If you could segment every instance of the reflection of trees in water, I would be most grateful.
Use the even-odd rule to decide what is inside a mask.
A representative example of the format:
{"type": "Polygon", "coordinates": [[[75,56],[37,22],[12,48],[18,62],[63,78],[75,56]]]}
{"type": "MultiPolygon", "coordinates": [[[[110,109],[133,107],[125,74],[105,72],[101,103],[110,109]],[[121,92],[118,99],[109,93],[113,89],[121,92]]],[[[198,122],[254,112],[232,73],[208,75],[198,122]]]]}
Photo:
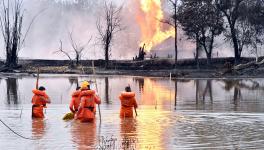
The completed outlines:
{"type": "Polygon", "coordinates": [[[212,84],[212,80],[194,80],[195,87],[195,91],[196,105],[197,109],[209,109],[205,107],[206,105],[206,97],[209,97],[210,103],[209,107],[212,108],[213,104],[213,95],[212,84]]]}
{"type": "Polygon", "coordinates": [[[261,84],[257,81],[251,80],[223,80],[224,84],[225,84],[224,89],[227,91],[231,91],[229,90],[234,89],[234,100],[238,100],[242,98],[242,94],[241,91],[242,89],[254,91],[252,90],[264,90],[264,87],[259,85],[261,84]],[[246,83],[247,82],[249,83],[246,83]]]}
{"type": "Polygon", "coordinates": [[[6,79],[7,93],[7,103],[10,104],[11,104],[12,101],[14,104],[18,104],[18,96],[17,92],[18,86],[17,79],[15,78],[8,78],[6,79]]]}
{"type": "MultiPolygon", "coordinates": [[[[230,80],[217,80],[224,83],[224,86],[221,87],[226,91],[232,91],[233,93],[233,103],[236,109],[240,99],[241,101],[243,97],[242,94],[242,90],[250,90],[248,91],[260,90],[264,91],[264,86],[260,86],[262,85],[257,81],[249,79],[249,80],[242,79],[244,80],[238,79],[236,80],[232,79],[228,79],[230,80]]],[[[195,80],[196,94],[196,104],[200,104],[199,103],[204,105],[207,95],[208,96],[211,102],[212,105],[213,101],[213,93],[212,80],[195,80]],[[201,102],[199,101],[202,100],[201,102]]]]}
{"type": "Polygon", "coordinates": [[[212,85],[212,80],[208,80],[204,81],[200,80],[195,80],[196,90],[196,100],[197,104],[198,102],[201,98],[204,102],[205,101],[205,97],[208,95],[209,95],[210,101],[213,102],[213,98],[212,85]],[[206,82],[205,88],[202,83],[205,82],[206,82]]]}
{"type": "Polygon", "coordinates": [[[177,99],[178,87],[178,80],[175,80],[175,96],[174,94],[175,105],[174,109],[176,110],[177,103],[177,99]]]}
{"type": "Polygon", "coordinates": [[[261,84],[257,81],[249,79],[250,80],[244,80],[238,79],[240,80],[223,80],[221,81],[225,84],[223,88],[227,91],[231,91],[233,88],[233,97],[235,108],[236,110],[238,105],[239,100],[242,100],[243,98],[241,90],[245,89],[246,90],[252,91],[256,90],[260,90],[264,91],[264,87],[260,85],[261,84]]]}
{"type": "Polygon", "coordinates": [[[211,102],[213,101],[212,90],[212,80],[207,80],[206,82],[206,86],[203,92],[203,100],[205,100],[205,96],[208,95],[209,95],[211,102]]]}
{"type": "Polygon", "coordinates": [[[110,103],[109,98],[109,78],[107,77],[105,77],[105,98],[106,104],[109,104],[110,103]]]}
{"type": "Polygon", "coordinates": [[[175,91],[174,95],[175,93],[174,98],[174,108],[176,111],[177,102],[178,88],[178,83],[187,83],[192,81],[193,80],[185,79],[177,79],[174,81],[175,83],[174,87],[175,91]]]}
{"type": "Polygon", "coordinates": [[[241,90],[241,86],[239,85],[244,85],[242,86],[246,85],[244,83],[243,84],[241,80],[225,80],[223,81],[225,84],[224,89],[227,91],[231,91],[229,90],[234,89],[233,100],[234,100],[234,104],[237,105],[237,100],[240,100],[242,97],[241,90]]]}
{"type": "Polygon", "coordinates": [[[229,90],[234,89],[233,99],[234,101],[234,109],[237,110],[238,102],[238,101],[242,99],[241,88],[242,87],[246,86],[244,85],[246,84],[242,83],[242,80],[223,80],[223,81],[225,84],[224,89],[227,91],[231,91],[229,90]]]}
{"type": "Polygon", "coordinates": [[[237,87],[235,88],[250,90],[264,90],[264,86],[260,86],[260,83],[258,81],[250,80],[222,80],[225,84],[224,88],[226,91],[230,91],[231,89],[237,87]],[[247,83],[244,82],[249,82],[247,83]]]}
{"type": "Polygon", "coordinates": [[[75,84],[77,88],[79,86],[78,79],[78,77],[70,77],[68,78],[71,88],[73,85],[74,84],[75,84]]]}
{"type": "Polygon", "coordinates": [[[196,92],[196,103],[198,103],[199,97],[199,87],[200,81],[199,80],[195,80],[196,92]]]}
{"type": "Polygon", "coordinates": [[[142,93],[144,92],[144,78],[133,78],[134,82],[135,80],[137,84],[138,82],[139,88],[139,92],[142,93]]]}

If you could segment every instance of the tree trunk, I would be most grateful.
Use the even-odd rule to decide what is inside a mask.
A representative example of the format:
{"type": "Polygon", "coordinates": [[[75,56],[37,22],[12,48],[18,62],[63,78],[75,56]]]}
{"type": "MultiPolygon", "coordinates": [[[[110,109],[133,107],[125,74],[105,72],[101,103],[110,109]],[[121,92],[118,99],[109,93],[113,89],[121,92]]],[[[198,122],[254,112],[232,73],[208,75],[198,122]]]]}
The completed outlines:
{"type": "Polygon", "coordinates": [[[199,66],[199,47],[198,38],[196,38],[196,53],[195,57],[197,68],[197,69],[201,68],[199,66]]]}
{"type": "Polygon", "coordinates": [[[7,55],[6,58],[6,65],[7,67],[11,67],[12,68],[17,66],[17,56],[16,51],[12,50],[11,54],[10,52],[5,55],[7,55]]]}
{"type": "Polygon", "coordinates": [[[230,25],[232,39],[233,43],[234,51],[235,60],[235,64],[239,64],[240,63],[241,53],[240,51],[239,53],[239,50],[237,38],[236,33],[234,27],[234,25],[230,25]]]}
{"type": "Polygon", "coordinates": [[[211,52],[206,52],[207,60],[207,65],[210,66],[211,64],[211,52]]]}
{"type": "Polygon", "coordinates": [[[258,40],[256,36],[255,40],[256,44],[255,42],[254,46],[256,58],[256,62],[257,64],[259,60],[258,49],[258,40]]]}
{"type": "Polygon", "coordinates": [[[177,60],[178,55],[177,44],[177,25],[175,28],[175,67],[177,64],[177,62],[178,58],[177,60]]]}
{"type": "Polygon", "coordinates": [[[257,45],[255,49],[256,57],[256,62],[258,62],[259,58],[258,54],[258,50],[257,45]]]}
{"type": "Polygon", "coordinates": [[[76,67],[79,66],[79,54],[77,54],[76,59],[76,67]]]}
{"type": "Polygon", "coordinates": [[[174,11],[175,15],[174,23],[175,27],[175,68],[177,64],[178,53],[177,46],[177,1],[176,1],[174,9],[175,13],[174,11]]]}
{"type": "Polygon", "coordinates": [[[109,48],[108,44],[106,44],[105,49],[105,68],[108,68],[109,63],[108,65],[109,61],[109,48]]]}

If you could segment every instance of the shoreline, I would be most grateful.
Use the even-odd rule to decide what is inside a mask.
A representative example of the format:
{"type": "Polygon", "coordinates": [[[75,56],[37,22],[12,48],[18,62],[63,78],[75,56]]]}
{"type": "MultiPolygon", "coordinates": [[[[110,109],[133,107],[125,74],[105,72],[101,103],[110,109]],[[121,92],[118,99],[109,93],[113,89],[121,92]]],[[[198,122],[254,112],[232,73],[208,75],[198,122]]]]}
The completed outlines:
{"type": "MultiPolygon", "coordinates": [[[[255,76],[249,75],[232,75],[214,76],[215,71],[209,71],[199,70],[201,71],[194,70],[190,70],[182,72],[182,70],[178,70],[176,73],[171,71],[172,70],[167,70],[159,71],[155,70],[155,73],[152,73],[153,70],[147,70],[149,71],[143,70],[138,71],[132,70],[108,70],[104,71],[100,70],[101,71],[96,71],[96,73],[95,74],[89,73],[84,73],[86,74],[76,72],[74,73],[70,73],[64,72],[66,73],[58,72],[48,72],[50,71],[43,72],[43,71],[39,74],[46,75],[57,75],[78,76],[132,76],[137,77],[166,78],[170,79],[170,72],[171,74],[171,78],[174,79],[180,79],[178,80],[185,79],[244,79],[255,78],[253,79],[260,78],[264,78],[263,74],[259,75],[253,75],[255,76]],[[185,75],[181,75],[177,76],[177,74],[183,74],[185,75]],[[195,73],[190,73],[192,72],[197,72],[195,73]]],[[[32,71],[34,72],[29,71],[31,72],[0,72],[0,77],[3,76],[11,76],[15,75],[16,76],[31,76],[35,77],[37,73],[37,72],[32,71]]]]}
{"type": "MultiPolygon", "coordinates": [[[[4,68],[3,62],[0,66],[0,74],[24,74],[33,75],[37,73],[38,67],[41,74],[63,74],[86,75],[100,75],[104,76],[111,75],[137,76],[148,77],[170,77],[174,79],[189,79],[194,78],[203,79],[207,79],[242,78],[264,78],[264,64],[254,64],[241,69],[234,70],[235,66],[232,58],[212,58],[212,64],[208,67],[206,64],[206,59],[199,59],[200,66],[198,70],[197,68],[196,61],[192,59],[184,59],[179,61],[175,69],[175,67],[172,59],[166,59],[146,60],[142,61],[122,60],[111,60],[108,70],[104,68],[104,60],[94,60],[94,69],[92,66],[92,60],[88,60],[82,61],[80,66],[73,68],[68,67],[69,60],[19,60],[20,67],[13,69],[8,68],[4,68]],[[229,66],[226,66],[227,63],[229,66]],[[230,66],[231,63],[232,69],[230,66]]],[[[241,64],[244,65],[248,63],[254,63],[254,58],[243,58],[241,64]]]]}

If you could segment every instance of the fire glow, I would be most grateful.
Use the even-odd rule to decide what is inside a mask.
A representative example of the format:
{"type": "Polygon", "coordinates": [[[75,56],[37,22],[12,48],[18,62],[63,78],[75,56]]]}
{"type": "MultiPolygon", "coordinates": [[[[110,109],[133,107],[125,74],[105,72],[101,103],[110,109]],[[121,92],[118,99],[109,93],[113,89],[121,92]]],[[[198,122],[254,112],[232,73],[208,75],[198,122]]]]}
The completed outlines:
{"type": "Polygon", "coordinates": [[[151,49],[170,37],[175,37],[175,32],[174,27],[169,28],[168,30],[164,31],[163,28],[164,23],[160,22],[162,21],[164,17],[163,12],[161,6],[161,0],[135,0],[139,3],[140,9],[136,17],[137,23],[139,24],[141,32],[140,46],[143,46],[145,43],[145,50],[150,53],[151,49]]]}

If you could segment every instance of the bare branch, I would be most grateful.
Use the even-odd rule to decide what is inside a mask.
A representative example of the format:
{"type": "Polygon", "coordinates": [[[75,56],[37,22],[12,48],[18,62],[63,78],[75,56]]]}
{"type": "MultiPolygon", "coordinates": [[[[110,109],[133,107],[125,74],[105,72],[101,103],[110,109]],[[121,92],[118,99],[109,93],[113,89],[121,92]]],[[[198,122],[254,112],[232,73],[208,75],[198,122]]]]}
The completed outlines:
{"type": "Polygon", "coordinates": [[[68,52],[64,51],[62,47],[62,41],[60,39],[60,46],[59,50],[54,52],[55,53],[59,53],[60,52],[64,54],[66,56],[67,56],[70,61],[72,61],[72,59],[68,52]]]}
{"type": "Polygon", "coordinates": [[[158,20],[162,23],[167,24],[174,27],[175,26],[174,23],[173,23],[169,20],[164,19],[162,20],[158,20]]]}

